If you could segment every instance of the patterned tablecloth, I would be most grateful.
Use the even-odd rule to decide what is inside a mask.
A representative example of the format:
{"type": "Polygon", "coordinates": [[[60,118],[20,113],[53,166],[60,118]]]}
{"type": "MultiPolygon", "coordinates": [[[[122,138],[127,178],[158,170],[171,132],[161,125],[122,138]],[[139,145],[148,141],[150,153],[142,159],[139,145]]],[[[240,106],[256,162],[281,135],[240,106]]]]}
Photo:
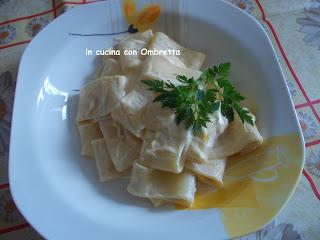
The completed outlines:
{"type": "MultiPolygon", "coordinates": [[[[320,186],[320,0],[231,0],[232,3],[255,17],[264,27],[273,43],[286,78],[287,84],[294,102],[306,143],[306,162],[303,173],[295,193],[278,217],[267,226],[256,233],[240,238],[243,239],[273,239],[277,240],[314,239],[320,239],[320,195],[318,190],[320,186]]],[[[27,45],[36,34],[52,20],[69,9],[79,5],[93,2],[88,0],[0,0],[0,239],[43,239],[23,218],[15,206],[10,194],[7,169],[8,163],[8,152],[12,107],[18,66],[22,54],[27,45]]]]}

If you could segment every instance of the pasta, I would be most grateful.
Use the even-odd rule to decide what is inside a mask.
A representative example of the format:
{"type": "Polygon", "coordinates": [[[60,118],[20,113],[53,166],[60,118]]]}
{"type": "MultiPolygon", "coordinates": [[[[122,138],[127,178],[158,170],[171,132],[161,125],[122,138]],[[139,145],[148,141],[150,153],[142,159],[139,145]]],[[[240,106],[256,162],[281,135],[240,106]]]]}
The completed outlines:
{"type": "MultiPolygon", "coordinates": [[[[166,109],[160,108],[154,118],[158,118],[158,120],[162,116],[168,116],[167,120],[163,127],[159,129],[151,130],[147,129],[145,132],[144,139],[139,160],[140,163],[144,165],[152,168],[171,172],[176,173],[180,173],[183,169],[185,159],[187,150],[191,139],[191,135],[190,131],[186,130],[184,126],[176,124],[175,119],[171,117],[168,113],[166,109]]],[[[153,119],[147,119],[151,122],[153,122],[153,119]]],[[[155,119],[156,123],[157,119],[155,119]]]]}
{"type": "Polygon", "coordinates": [[[150,200],[152,204],[154,207],[158,207],[166,203],[165,201],[160,199],[150,198],[150,200]]]}
{"type": "Polygon", "coordinates": [[[121,98],[125,96],[126,92],[125,88],[127,83],[127,78],[124,76],[117,75],[113,76],[108,76],[100,78],[90,82],[81,89],[78,106],[77,121],[80,122],[84,120],[88,120],[97,119],[104,117],[118,104],[121,98]]]}
{"type": "Polygon", "coordinates": [[[165,57],[160,55],[161,56],[150,56],[146,61],[144,66],[142,70],[142,79],[159,79],[165,81],[170,81],[175,84],[181,84],[176,80],[176,76],[177,72],[182,75],[184,75],[188,77],[193,77],[197,78],[201,75],[201,71],[196,70],[187,68],[186,67],[185,65],[177,64],[172,64],[169,59],[165,57]]]}
{"type": "Polygon", "coordinates": [[[104,120],[99,121],[99,125],[101,130],[112,161],[115,168],[120,172],[121,172],[133,166],[132,165],[134,160],[139,157],[142,141],[133,135],[126,129],[122,127],[122,125],[115,121],[109,116],[104,120]]]}
{"type": "Polygon", "coordinates": [[[178,174],[171,173],[148,168],[139,164],[136,162],[133,167],[131,175],[131,179],[127,189],[129,193],[140,197],[156,199],[163,200],[180,204],[184,206],[190,206],[193,202],[195,191],[195,179],[194,175],[187,171],[183,171],[182,173],[178,174]]]}
{"type": "MultiPolygon", "coordinates": [[[[177,108],[162,107],[161,103],[153,101],[158,95],[148,89],[140,80],[148,80],[157,79],[160,85],[169,87],[171,83],[178,89],[185,89],[185,82],[177,81],[177,74],[186,76],[188,81],[193,78],[202,84],[200,88],[190,88],[193,92],[189,93],[192,99],[187,101],[200,100],[204,95],[204,85],[210,83],[203,83],[202,79],[206,74],[200,71],[205,59],[205,54],[183,47],[163,33],[148,31],[125,35],[115,39],[112,50],[122,52],[119,56],[104,56],[92,80],[83,87],[80,92],[77,115],[76,119],[81,141],[81,154],[95,159],[98,175],[101,182],[113,181],[123,176],[130,175],[130,180],[127,186],[127,191],[134,196],[148,199],[155,208],[168,203],[178,204],[187,207],[192,205],[196,190],[196,181],[215,187],[223,187],[223,177],[228,157],[237,153],[244,154],[253,150],[263,143],[263,139],[255,123],[255,116],[251,113],[254,124],[243,123],[236,113],[233,121],[229,123],[222,105],[218,105],[217,109],[209,108],[209,113],[206,125],[199,125],[199,132],[195,134],[183,124],[177,124],[177,108]],[[180,55],[169,54],[163,55],[141,55],[141,49],[164,51],[168,49],[179,51],[180,55]],[[136,51],[136,54],[124,54],[129,51],[136,51]]],[[[217,99],[209,95],[210,100],[215,104],[217,99]]],[[[197,111],[192,106],[188,105],[192,113],[197,111]]]]}
{"type": "Polygon", "coordinates": [[[173,124],[169,127],[157,132],[151,131],[147,131],[145,135],[141,151],[139,162],[147,166],[157,169],[176,173],[180,173],[183,169],[186,156],[186,151],[189,144],[190,138],[190,133],[186,131],[181,127],[176,131],[176,135],[173,136],[169,133],[176,128],[172,127],[175,123],[171,123],[173,124]]]}
{"type": "Polygon", "coordinates": [[[95,74],[94,75],[94,79],[100,78],[105,76],[120,75],[121,75],[121,67],[118,56],[108,55],[102,57],[102,60],[97,69],[95,74]]]}
{"type": "Polygon", "coordinates": [[[129,172],[127,171],[122,172],[118,172],[115,168],[111,160],[111,158],[106,146],[104,139],[96,139],[91,141],[92,146],[95,160],[98,171],[99,179],[102,182],[112,181],[117,179],[122,176],[128,175],[129,172]]]}
{"type": "Polygon", "coordinates": [[[147,90],[137,89],[138,90],[133,90],[124,97],[117,106],[113,109],[112,113],[112,118],[119,122],[133,134],[138,137],[141,137],[141,131],[145,128],[144,119],[144,115],[146,107],[151,100],[152,102],[152,95],[143,93],[147,90]]]}
{"type": "Polygon", "coordinates": [[[203,128],[201,133],[197,136],[194,136],[188,150],[188,158],[190,161],[202,163],[207,161],[208,159],[210,150],[212,149],[218,136],[222,134],[226,128],[228,123],[228,120],[224,117],[222,115],[220,111],[214,113],[210,120],[211,120],[211,122],[207,124],[207,129],[203,128]]]}
{"type": "Polygon", "coordinates": [[[245,123],[243,124],[241,120],[238,116],[235,116],[235,120],[229,124],[226,130],[218,139],[216,143],[212,149],[209,154],[209,158],[215,159],[218,158],[223,158],[228,157],[236,153],[246,153],[252,151],[262,144],[263,140],[262,136],[259,132],[256,125],[252,125],[245,123]]]}
{"type": "Polygon", "coordinates": [[[164,50],[171,49],[175,50],[179,50],[181,54],[179,55],[174,55],[166,56],[169,61],[173,64],[175,65],[180,62],[181,62],[180,66],[184,66],[187,68],[198,70],[201,68],[205,59],[205,55],[200,52],[199,52],[189,49],[183,47],[168,37],[168,36],[161,32],[156,32],[158,33],[155,33],[151,43],[149,47],[151,49],[164,50]]]}
{"type": "Polygon", "coordinates": [[[203,163],[196,163],[191,161],[187,161],[185,167],[195,174],[197,178],[198,179],[202,182],[213,186],[222,185],[223,174],[224,174],[226,163],[226,159],[209,159],[211,160],[207,160],[207,162],[203,163]]]}
{"type": "Polygon", "coordinates": [[[97,139],[102,137],[102,133],[101,132],[98,124],[93,122],[89,122],[89,123],[79,125],[78,128],[80,136],[81,144],[81,154],[85,156],[93,156],[93,149],[91,143],[92,140],[97,139]]]}
{"type": "Polygon", "coordinates": [[[147,31],[130,36],[130,35],[118,40],[117,45],[116,43],[116,48],[120,50],[122,54],[121,53],[120,58],[121,66],[123,71],[129,70],[133,68],[135,68],[142,64],[142,63],[144,56],[140,54],[124,54],[124,51],[128,51],[132,50],[135,51],[140,52],[142,48],[146,48],[151,40],[153,36],[153,32],[151,30],[147,30],[147,31]]]}

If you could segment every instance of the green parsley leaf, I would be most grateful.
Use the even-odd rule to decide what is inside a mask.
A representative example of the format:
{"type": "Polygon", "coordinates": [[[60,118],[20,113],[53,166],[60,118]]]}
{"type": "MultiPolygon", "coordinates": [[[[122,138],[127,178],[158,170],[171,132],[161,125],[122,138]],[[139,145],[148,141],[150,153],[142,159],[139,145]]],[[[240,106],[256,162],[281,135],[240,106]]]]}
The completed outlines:
{"type": "Polygon", "coordinates": [[[152,101],[161,103],[162,107],[167,107],[172,109],[176,115],[176,122],[178,125],[183,122],[184,122],[187,129],[192,128],[193,133],[195,134],[199,133],[203,127],[207,127],[206,123],[210,122],[210,114],[211,114],[220,109],[223,116],[227,118],[229,122],[233,122],[235,112],[238,114],[242,122],[246,122],[252,125],[254,124],[249,111],[241,107],[240,103],[245,99],[235,88],[229,81],[230,63],[222,63],[220,65],[205,69],[202,74],[198,79],[191,78],[181,75],[177,75],[176,78],[183,85],[174,85],[171,81],[165,82],[157,79],[151,80],[141,80],[147,87],[147,89],[159,95],[152,101]]]}

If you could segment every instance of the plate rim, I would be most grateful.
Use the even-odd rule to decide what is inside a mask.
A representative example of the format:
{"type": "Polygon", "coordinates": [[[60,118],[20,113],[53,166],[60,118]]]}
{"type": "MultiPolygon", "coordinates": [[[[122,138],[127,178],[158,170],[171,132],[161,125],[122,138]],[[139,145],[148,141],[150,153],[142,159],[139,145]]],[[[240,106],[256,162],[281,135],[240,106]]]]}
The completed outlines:
{"type": "MultiPolygon", "coordinates": [[[[10,188],[12,195],[13,200],[21,213],[29,223],[33,222],[32,216],[28,216],[25,213],[23,204],[21,202],[24,200],[17,200],[17,194],[16,183],[13,177],[12,161],[18,161],[12,159],[12,153],[15,149],[12,148],[16,145],[12,144],[12,143],[16,137],[15,135],[20,135],[17,132],[16,134],[15,125],[19,123],[16,116],[18,109],[18,104],[21,105],[21,102],[16,101],[16,93],[19,93],[21,88],[23,88],[23,81],[21,75],[23,75],[22,71],[22,67],[26,61],[25,59],[37,44],[41,36],[46,34],[46,28],[44,28],[38,35],[33,38],[24,51],[20,61],[17,79],[15,96],[14,107],[13,105],[12,123],[10,137],[9,164],[9,178],[10,188]]],[[[289,193],[285,202],[276,214],[271,218],[269,222],[259,228],[260,229],[271,222],[275,218],[276,218],[287,204],[291,198],[296,189],[300,179],[303,170],[303,166],[305,162],[305,156],[306,152],[304,147],[305,143],[301,129],[300,125],[298,123],[298,134],[300,142],[300,146],[302,150],[301,163],[300,173],[296,181],[294,186],[289,193]]],[[[267,38],[275,56],[276,54],[274,47],[269,37],[256,18],[249,14],[239,9],[230,3],[223,1],[216,1],[220,2],[226,6],[231,7],[240,13],[240,14],[245,15],[255,22],[264,32],[264,33],[267,38]]],[[[63,15],[70,15],[75,11],[81,12],[90,5],[96,5],[100,4],[103,5],[107,3],[107,1],[102,1],[98,2],[93,2],[89,4],[78,6],[77,8],[67,12],[63,15]]],[[[282,75],[281,77],[285,84],[287,92],[290,93],[287,85],[285,82],[285,78],[281,67],[279,61],[277,63],[282,75]]],[[[290,107],[294,112],[296,119],[294,120],[298,121],[297,113],[294,108],[294,104],[292,98],[289,94],[291,105],[290,107]]],[[[57,21],[62,21],[63,18],[61,16],[51,21],[48,25],[52,28],[57,21]]],[[[43,236],[47,235],[40,229],[36,225],[32,224],[32,226],[43,236]]]]}

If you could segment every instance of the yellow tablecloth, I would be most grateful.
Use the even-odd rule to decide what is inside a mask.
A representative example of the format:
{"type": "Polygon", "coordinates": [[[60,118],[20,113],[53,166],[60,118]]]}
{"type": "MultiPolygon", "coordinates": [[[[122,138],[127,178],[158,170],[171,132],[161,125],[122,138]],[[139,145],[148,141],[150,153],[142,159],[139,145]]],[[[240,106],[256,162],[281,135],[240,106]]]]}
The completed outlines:
{"type": "MultiPolygon", "coordinates": [[[[299,184],[293,196],[278,217],[267,226],[257,232],[241,238],[242,239],[273,239],[277,240],[306,239],[320,239],[320,195],[318,190],[320,186],[320,0],[228,0],[232,3],[255,17],[263,26],[273,43],[286,78],[289,89],[295,105],[306,143],[306,164],[299,184]]],[[[79,5],[94,2],[87,0],[0,0],[0,239],[43,239],[22,217],[13,202],[10,194],[7,169],[8,161],[8,152],[11,116],[18,65],[23,51],[32,38],[52,20],[69,9],[79,5]]]]}

